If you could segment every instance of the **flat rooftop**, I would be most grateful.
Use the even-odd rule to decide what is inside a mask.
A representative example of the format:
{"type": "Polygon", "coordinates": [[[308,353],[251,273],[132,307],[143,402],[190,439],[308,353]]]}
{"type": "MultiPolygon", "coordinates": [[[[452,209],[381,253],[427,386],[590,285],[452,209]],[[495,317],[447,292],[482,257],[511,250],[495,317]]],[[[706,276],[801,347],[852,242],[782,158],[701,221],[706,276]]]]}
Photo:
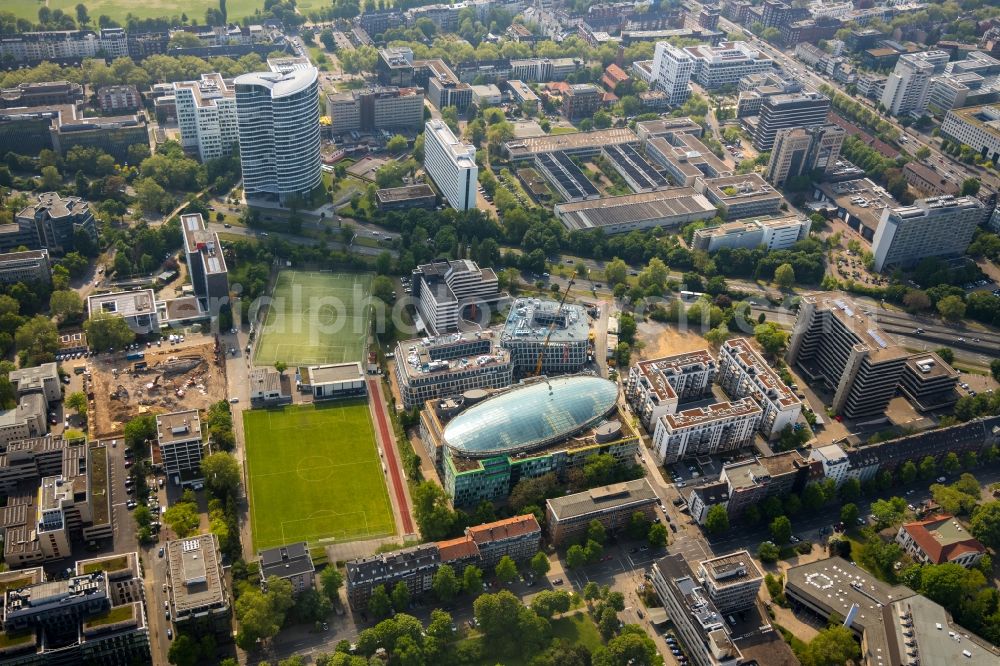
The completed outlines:
{"type": "Polygon", "coordinates": [[[101,312],[115,316],[128,317],[155,314],[155,293],[150,289],[135,291],[118,292],[89,296],[88,301],[88,309],[91,316],[101,312]]]}
{"type": "Polygon", "coordinates": [[[950,365],[933,352],[922,352],[909,357],[906,362],[909,369],[918,377],[925,380],[944,378],[955,379],[959,378],[959,373],[950,365]]]}
{"type": "Polygon", "coordinates": [[[224,608],[227,604],[226,594],[220,574],[219,556],[214,535],[208,534],[168,542],[166,546],[169,571],[170,593],[173,603],[175,619],[210,608],[224,608]]]}
{"type": "Polygon", "coordinates": [[[426,130],[430,131],[455,163],[459,166],[465,168],[471,168],[475,166],[475,149],[471,144],[467,144],[458,139],[451,130],[442,120],[433,119],[426,122],[426,130]]]}
{"type": "Polygon", "coordinates": [[[606,145],[617,145],[627,143],[638,143],[638,136],[631,130],[627,128],[610,128],[596,131],[522,138],[506,142],[503,146],[512,159],[525,159],[541,153],[565,151],[592,150],[596,152],[606,145]]]}
{"type": "Polygon", "coordinates": [[[199,414],[197,410],[187,410],[183,411],[157,415],[156,420],[158,441],[161,445],[194,440],[201,440],[202,434],[199,414]]]}
{"type": "Polygon", "coordinates": [[[518,298],[513,302],[502,332],[502,337],[517,340],[543,342],[547,336],[550,343],[587,342],[589,335],[589,322],[585,309],[581,306],[573,304],[565,304],[560,308],[557,301],[526,298],[518,298]],[[550,332],[553,321],[556,325],[550,332]]]}
{"type": "Polygon", "coordinates": [[[699,426],[725,419],[742,417],[762,413],[762,410],[752,398],[744,398],[734,402],[722,402],[703,407],[697,407],[661,417],[673,430],[699,426]]]}
{"type": "Polygon", "coordinates": [[[426,183],[419,184],[393,188],[385,188],[377,190],[377,196],[380,201],[387,202],[396,202],[427,197],[434,197],[436,192],[426,183]]]}
{"type": "Polygon", "coordinates": [[[874,362],[881,362],[909,356],[911,354],[896,343],[895,339],[880,329],[875,321],[868,315],[864,309],[845,297],[837,298],[818,298],[810,296],[803,297],[817,302],[817,311],[827,310],[858,338],[861,344],[867,347],[870,351],[870,356],[874,362]]]}
{"type": "MultiPolygon", "coordinates": [[[[908,649],[915,651],[921,664],[967,664],[971,666],[994,666],[1000,662],[1000,649],[955,623],[949,614],[940,605],[921,595],[917,595],[895,603],[891,607],[883,608],[883,616],[890,644],[891,656],[906,654],[908,649]]],[[[888,663],[904,663],[901,659],[888,663]]]]}
{"type": "Polygon", "coordinates": [[[749,174],[741,174],[704,179],[704,191],[708,198],[728,206],[751,202],[771,200],[777,201],[782,199],[781,193],[763,179],[759,174],[751,173],[749,174]]]}
{"type": "Polygon", "coordinates": [[[398,342],[396,357],[402,361],[396,365],[405,369],[407,376],[413,378],[425,376],[435,373],[464,372],[471,369],[510,364],[510,352],[499,345],[499,337],[493,330],[460,332],[434,337],[427,337],[398,342]],[[460,351],[468,347],[476,350],[469,353],[460,351]]]}
{"type": "Polygon", "coordinates": [[[761,579],[763,575],[748,551],[744,550],[699,562],[700,573],[704,573],[712,582],[715,588],[719,589],[743,583],[747,581],[761,579]]]}
{"type": "Polygon", "coordinates": [[[559,520],[565,520],[623,506],[637,505],[658,502],[658,497],[645,478],[636,480],[603,486],[566,496],[553,498],[546,500],[547,506],[559,520]]]}
{"type": "Polygon", "coordinates": [[[322,365],[314,366],[309,366],[303,373],[303,382],[312,385],[346,381],[356,379],[363,379],[364,373],[360,363],[356,362],[349,362],[347,363],[322,365]]]}
{"type": "Polygon", "coordinates": [[[716,207],[703,195],[688,187],[677,187],[642,193],[560,204],[556,205],[555,209],[565,227],[571,231],[592,229],[634,223],[668,220],[676,216],[701,216],[706,219],[716,216],[716,207]]]}
{"type": "Polygon", "coordinates": [[[664,118],[639,122],[636,126],[636,130],[640,135],[655,136],[660,136],[670,133],[690,133],[700,136],[703,131],[702,126],[688,117],[681,117],[677,118],[664,118]]]}
{"type": "Polygon", "coordinates": [[[173,85],[175,90],[185,89],[192,93],[196,106],[202,107],[215,106],[219,98],[235,98],[235,89],[230,86],[221,74],[217,73],[202,74],[199,80],[175,82],[173,85]]]}
{"type": "Polygon", "coordinates": [[[828,198],[834,202],[862,226],[868,229],[869,234],[873,234],[878,226],[882,212],[886,208],[895,208],[898,204],[895,199],[882,187],[878,185],[868,178],[862,178],[838,183],[826,183],[816,186],[828,198]]]}
{"type": "Polygon", "coordinates": [[[221,246],[217,232],[207,230],[201,214],[184,214],[180,217],[186,252],[191,255],[198,254],[202,257],[202,263],[207,274],[219,274],[227,272],[225,259],[221,250],[221,246]]]}

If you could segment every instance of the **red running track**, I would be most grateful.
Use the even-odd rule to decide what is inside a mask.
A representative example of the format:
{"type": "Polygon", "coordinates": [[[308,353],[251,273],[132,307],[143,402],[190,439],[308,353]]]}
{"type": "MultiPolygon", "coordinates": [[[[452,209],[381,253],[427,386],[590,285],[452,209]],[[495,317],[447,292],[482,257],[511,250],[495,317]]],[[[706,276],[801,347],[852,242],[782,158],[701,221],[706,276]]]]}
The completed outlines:
{"type": "Polygon", "coordinates": [[[413,534],[415,531],[408,506],[404,489],[404,483],[397,458],[390,428],[388,426],[382,402],[380,387],[377,379],[368,379],[369,394],[376,419],[394,492],[401,517],[405,534],[413,534]]]}

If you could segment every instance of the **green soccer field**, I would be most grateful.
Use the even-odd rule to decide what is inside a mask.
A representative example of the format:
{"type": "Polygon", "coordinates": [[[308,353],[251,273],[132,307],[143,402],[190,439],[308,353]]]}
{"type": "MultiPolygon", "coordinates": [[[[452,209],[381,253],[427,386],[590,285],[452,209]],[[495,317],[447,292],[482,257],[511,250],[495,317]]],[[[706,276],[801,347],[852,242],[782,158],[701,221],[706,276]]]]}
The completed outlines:
{"type": "Polygon", "coordinates": [[[281,360],[290,366],[363,361],[369,321],[372,275],[362,273],[339,273],[287,271],[279,273],[265,323],[254,353],[254,362],[258,365],[271,365],[281,360]]]}
{"type": "Polygon", "coordinates": [[[395,525],[381,460],[378,453],[368,405],[365,399],[332,403],[244,412],[251,521],[254,549],[267,548],[303,540],[314,544],[326,540],[353,540],[394,534],[395,525]]]}

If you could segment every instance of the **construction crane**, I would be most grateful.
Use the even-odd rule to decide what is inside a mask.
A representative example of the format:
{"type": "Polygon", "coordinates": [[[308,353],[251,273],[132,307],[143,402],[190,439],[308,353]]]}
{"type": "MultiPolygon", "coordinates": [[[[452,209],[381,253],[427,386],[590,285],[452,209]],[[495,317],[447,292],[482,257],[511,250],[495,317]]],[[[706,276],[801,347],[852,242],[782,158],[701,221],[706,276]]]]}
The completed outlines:
{"type": "MultiPolygon", "coordinates": [[[[556,326],[557,320],[554,316],[545,337],[542,346],[537,358],[534,370],[531,376],[536,377],[540,375],[543,365],[544,355],[556,326]]],[[[570,279],[567,284],[560,301],[557,310],[557,314],[561,310],[565,303],[571,287],[575,284],[575,280],[570,279]]]]}

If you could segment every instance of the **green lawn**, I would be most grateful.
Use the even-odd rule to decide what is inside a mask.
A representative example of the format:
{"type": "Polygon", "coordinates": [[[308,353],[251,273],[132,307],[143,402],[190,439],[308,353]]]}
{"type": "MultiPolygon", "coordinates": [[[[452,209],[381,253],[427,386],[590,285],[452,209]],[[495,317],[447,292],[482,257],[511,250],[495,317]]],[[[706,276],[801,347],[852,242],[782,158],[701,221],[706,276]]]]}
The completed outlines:
{"type": "Polygon", "coordinates": [[[125,555],[111,559],[104,559],[99,561],[86,564],[83,569],[83,574],[90,574],[99,571],[115,572],[123,569],[128,566],[128,559],[125,555]]]}
{"type": "Polygon", "coordinates": [[[573,127],[556,126],[551,128],[550,133],[552,135],[559,135],[576,133],[580,131],[573,127]]]}
{"type": "Polygon", "coordinates": [[[340,402],[244,412],[252,532],[255,550],[304,540],[313,543],[325,540],[349,540],[391,535],[396,530],[367,400],[353,400],[340,402]]]}
{"type": "Polygon", "coordinates": [[[269,311],[254,356],[256,364],[271,365],[281,360],[289,365],[304,365],[363,361],[369,322],[371,274],[344,274],[317,272],[283,271],[278,277],[269,311]]]}
{"type": "MultiPolygon", "coordinates": [[[[188,18],[204,24],[205,10],[209,7],[218,7],[218,2],[200,2],[192,0],[89,0],[84,2],[91,18],[91,27],[95,26],[99,16],[105,14],[124,25],[128,13],[140,18],[152,18],[178,16],[182,13],[187,14],[188,18]]],[[[76,17],[75,8],[80,0],[50,0],[46,3],[35,0],[5,0],[2,4],[3,10],[12,12],[15,16],[37,21],[38,9],[45,4],[52,10],[59,8],[72,17],[76,17]]],[[[234,21],[252,15],[256,9],[263,9],[264,0],[227,0],[227,11],[229,20],[234,21]]]]}
{"type": "Polygon", "coordinates": [[[558,618],[551,621],[552,630],[555,637],[561,638],[574,645],[579,644],[585,646],[592,652],[603,644],[602,638],[597,627],[589,614],[585,612],[580,612],[575,614],[558,618]]]}

